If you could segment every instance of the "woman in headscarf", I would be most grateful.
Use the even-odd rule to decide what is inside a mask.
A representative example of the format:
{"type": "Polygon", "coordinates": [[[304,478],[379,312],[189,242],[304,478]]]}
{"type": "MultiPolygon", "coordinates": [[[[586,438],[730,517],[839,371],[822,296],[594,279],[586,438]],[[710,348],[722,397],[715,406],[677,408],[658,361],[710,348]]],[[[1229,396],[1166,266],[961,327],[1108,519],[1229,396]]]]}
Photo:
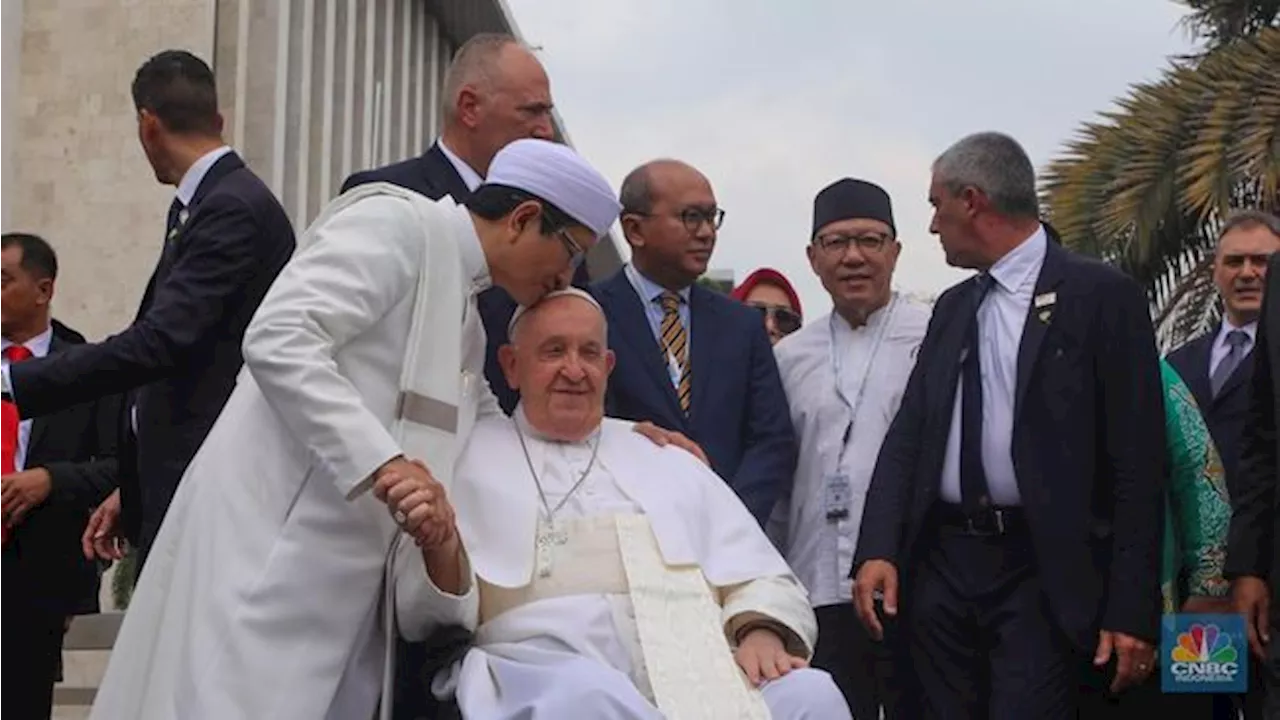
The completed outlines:
{"type": "Polygon", "coordinates": [[[761,268],[751,273],[731,293],[732,297],[760,311],[772,345],[776,344],[784,337],[800,328],[802,324],[802,311],[798,295],[788,280],[778,271],[771,268],[761,268]]]}

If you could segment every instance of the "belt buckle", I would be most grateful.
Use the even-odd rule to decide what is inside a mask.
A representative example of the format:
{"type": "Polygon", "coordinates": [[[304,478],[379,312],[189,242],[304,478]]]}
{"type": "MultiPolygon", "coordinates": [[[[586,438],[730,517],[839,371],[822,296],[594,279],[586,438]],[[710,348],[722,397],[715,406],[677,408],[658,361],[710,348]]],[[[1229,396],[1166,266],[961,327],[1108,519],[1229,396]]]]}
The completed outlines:
{"type": "Polygon", "coordinates": [[[977,536],[989,536],[1002,535],[1006,533],[1006,527],[1004,514],[1002,509],[998,508],[992,508],[986,511],[990,513],[990,517],[994,519],[995,530],[979,527],[975,520],[974,516],[970,515],[966,516],[965,523],[965,532],[970,535],[977,536]]]}

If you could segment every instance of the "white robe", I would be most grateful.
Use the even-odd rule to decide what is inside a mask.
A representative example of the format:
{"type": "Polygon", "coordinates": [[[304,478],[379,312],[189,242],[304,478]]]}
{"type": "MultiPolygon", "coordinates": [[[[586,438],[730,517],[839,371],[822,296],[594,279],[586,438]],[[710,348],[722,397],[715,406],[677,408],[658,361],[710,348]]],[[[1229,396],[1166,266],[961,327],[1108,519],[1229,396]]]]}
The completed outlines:
{"type": "Polygon", "coordinates": [[[838,315],[823,316],[778,343],[774,350],[800,449],[792,488],[776,505],[768,525],[769,533],[809,592],[815,607],[852,602],[849,577],[867,492],[881,445],[897,412],[930,318],[929,306],[896,294],[891,304],[872,314],[865,325],[855,330],[838,315]],[[827,482],[834,474],[843,474],[849,482],[848,516],[838,520],[827,520],[827,482]],[[851,405],[857,405],[855,419],[851,405]]]}
{"type": "MultiPolygon", "coordinates": [[[[719,593],[723,608],[707,627],[672,628],[665,651],[687,655],[694,644],[709,645],[716,634],[731,637],[746,621],[769,617],[784,634],[790,652],[808,659],[816,639],[816,622],[804,591],[756,523],[726,484],[691,455],[674,447],[660,448],[633,431],[632,423],[604,420],[597,462],[581,486],[554,516],[559,523],[610,524],[615,516],[645,516],[666,566],[697,566],[719,593]]],[[[587,717],[599,720],[661,717],[652,696],[648,667],[655,661],[641,644],[636,605],[623,593],[585,593],[538,599],[500,612],[478,626],[474,646],[451,677],[436,679],[439,695],[455,689],[464,717],[477,719],[587,717]]],[[[451,493],[468,558],[471,585],[466,597],[480,607],[491,606],[484,594],[524,588],[535,579],[534,536],[541,505],[528,462],[536,468],[551,507],[557,507],[590,462],[590,445],[543,442],[517,411],[531,457],[526,461],[511,419],[494,417],[479,420],[459,461],[451,493]]],[[[848,718],[846,703],[828,676],[815,670],[798,670],[764,688],[763,699],[775,718],[848,718]]],[[[682,676],[676,694],[716,696],[706,677],[682,676]]],[[[576,559],[558,556],[550,572],[564,574],[576,559]]],[[[477,605],[469,605],[468,628],[480,621],[477,605]]],[[[735,664],[730,682],[746,682],[735,664]]],[[[449,601],[439,595],[432,604],[449,601]]]]}
{"type": "MultiPolygon", "coordinates": [[[[315,720],[323,718],[368,720],[378,707],[385,646],[380,613],[385,556],[398,531],[385,506],[370,493],[372,471],[402,452],[403,414],[401,387],[419,387],[457,402],[457,435],[464,436],[477,413],[499,411],[482,378],[484,336],[473,294],[488,285],[488,269],[467,212],[447,201],[437,204],[407,191],[379,184],[359,188],[334,201],[303,237],[298,253],[279,276],[247,331],[244,347],[246,366],[225,408],[183,478],[133,596],[91,716],[103,720],[315,720]],[[406,356],[422,362],[452,358],[452,366],[404,367],[406,356]],[[415,301],[430,280],[430,302],[425,313],[415,301]]],[[[401,543],[395,582],[399,625],[406,638],[419,639],[463,605],[428,606],[425,569],[413,542],[401,543]]],[[[454,437],[440,430],[431,441],[405,442],[404,453],[424,460],[444,483],[452,473],[454,437]]]]}

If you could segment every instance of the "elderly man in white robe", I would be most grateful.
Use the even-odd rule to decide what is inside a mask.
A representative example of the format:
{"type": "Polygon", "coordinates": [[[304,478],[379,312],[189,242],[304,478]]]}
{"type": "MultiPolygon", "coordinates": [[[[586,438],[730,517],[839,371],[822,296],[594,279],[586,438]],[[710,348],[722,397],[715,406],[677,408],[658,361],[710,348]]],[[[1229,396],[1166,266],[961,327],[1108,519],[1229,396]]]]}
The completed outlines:
{"type": "Polygon", "coordinates": [[[476,294],[495,282],[526,304],[567,283],[573,267],[615,221],[619,207],[607,182],[568,147],[540,140],[519,140],[496,155],[486,182],[462,207],[383,183],[360,186],[332,202],[309,229],[248,328],[243,348],[246,368],[220,417],[184,476],[133,597],[91,716],[105,720],[319,720],[366,720],[375,714],[385,676],[387,636],[383,598],[387,559],[395,560],[387,594],[401,634],[421,640],[434,628],[437,613],[428,605],[423,557],[439,555],[419,524],[434,490],[451,477],[456,454],[477,416],[500,413],[482,377],[485,337],[476,308],[476,294]]]}
{"type": "Polygon", "coordinates": [[[866,495],[879,451],[896,414],[931,315],[929,307],[893,292],[891,285],[900,247],[888,193],[873,183],[844,177],[823,189],[816,197],[807,259],[832,300],[832,311],[779,342],[775,352],[801,450],[793,485],[776,507],[768,530],[810,593],[818,623],[820,638],[812,664],[832,674],[859,720],[900,717],[901,679],[895,663],[896,637],[892,627],[883,641],[874,641],[858,619],[849,578],[866,495]]]}
{"type": "Polygon", "coordinates": [[[708,720],[849,718],[848,707],[828,674],[806,667],[816,637],[816,623],[805,592],[747,510],[722,480],[691,454],[675,447],[659,447],[630,432],[630,423],[603,418],[605,384],[613,365],[603,313],[590,294],[571,288],[551,294],[511,320],[511,343],[499,351],[504,373],[522,399],[513,417],[482,417],[469,438],[446,497],[433,497],[433,514],[423,523],[444,552],[426,555],[432,601],[444,620],[477,627],[474,646],[453,670],[436,678],[434,689],[442,698],[454,693],[465,719],[555,718],[708,720]]]}

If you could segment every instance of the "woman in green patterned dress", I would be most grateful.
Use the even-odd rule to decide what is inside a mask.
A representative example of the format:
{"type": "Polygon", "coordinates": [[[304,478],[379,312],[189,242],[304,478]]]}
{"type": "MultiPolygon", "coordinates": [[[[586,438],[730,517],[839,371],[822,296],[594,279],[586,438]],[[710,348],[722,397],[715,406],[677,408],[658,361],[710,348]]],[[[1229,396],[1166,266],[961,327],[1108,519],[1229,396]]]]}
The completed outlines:
{"type": "MultiPolygon", "coordinates": [[[[1191,392],[1174,369],[1162,360],[1166,431],[1166,513],[1161,580],[1164,613],[1232,613],[1227,597],[1230,586],[1223,576],[1227,529],[1231,514],[1221,459],[1191,392]]],[[[1159,666],[1143,684],[1100,702],[1080,716],[1100,720],[1154,716],[1164,720],[1210,720],[1215,717],[1214,695],[1162,694],[1159,666]]],[[[1166,661],[1157,650],[1157,666],[1166,661]]]]}

